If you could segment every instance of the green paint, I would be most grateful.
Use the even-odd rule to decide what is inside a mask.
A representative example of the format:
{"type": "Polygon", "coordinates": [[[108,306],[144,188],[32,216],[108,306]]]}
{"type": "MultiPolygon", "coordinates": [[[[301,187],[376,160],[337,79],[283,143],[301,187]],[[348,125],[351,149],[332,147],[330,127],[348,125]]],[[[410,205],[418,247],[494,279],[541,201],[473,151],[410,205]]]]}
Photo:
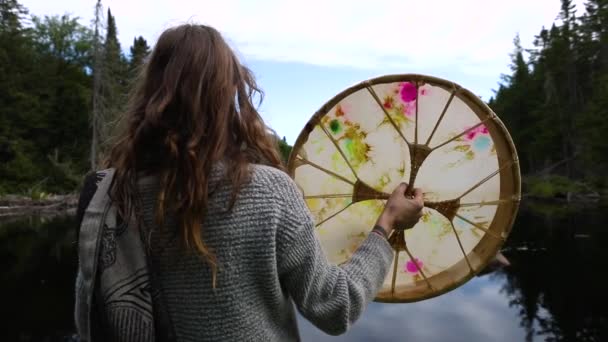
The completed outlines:
{"type": "Polygon", "coordinates": [[[336,119],[335,119],[331,121],[329,127],[330,125],[330,130],[335,134],[339,133],[341,131],[341,127],[340,122],[336,119]]]}
{"type": "Polygon", "coordinates": [[[342,141],[343,150],[344,150],[347,157],[352,166],[356,168],[363,164],[369,160],[368,154],[371,149],[371,147],[367,144],[358,136],[354,136],[351,139],[348,131],[345,135],[346,135],[342,141]]]}
{"type": "Polygon", "coordinates": [[[383,188],[387,186],[390,183],[391,179],[389,175],[387,174],[383,174],[380,178],[378,184],[379,188],[383,188]]]}
{"type": "Polygon", "coordinates": [[[405,176],[406,168],[406,166],[404,162],[401,167],[397,170],[400,176],[403,177],[405,176]]]}
{"type": "Polygon", "coordinates": [[[353,143],[352,139],[346,138],[348,139],[344,139],[344,145],[347,153],[352,159],[353,153],[353,143]]]}
{"type": "Polygon", "coordinates": [[[468,145],[459,145],[455,147],[454,150],[462,152],[466,152],[470,150],[470,146],[468,145]]]}
{"type": "MultiPolygon", "coordinates": [[[[346,123],[344,129],[344,133],[338,140],[340,144],[340,148],[344,153],[348,161],[352,167],[357,168],[362,164],[369,160],[368,154],[371,150],[371,148],[365,141],[367,134],[363,132],[358,124],[354,124],[346,123]]],[[[333,129],[333,122],[331,122],[329,127],[333,129]]],[[[342,125],[338,128],[342,131],[342,125]]]]}

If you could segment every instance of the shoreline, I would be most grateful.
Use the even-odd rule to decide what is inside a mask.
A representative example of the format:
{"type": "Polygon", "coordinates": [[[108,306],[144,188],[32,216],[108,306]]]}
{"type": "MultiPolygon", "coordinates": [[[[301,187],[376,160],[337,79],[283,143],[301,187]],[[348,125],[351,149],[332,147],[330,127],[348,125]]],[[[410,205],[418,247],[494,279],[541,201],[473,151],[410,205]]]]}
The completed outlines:
{"type": "Polygon", "coordinates": [[[55,195],[42,199],[34,200],[26,196],[12,195],[7,195],[0,198],[0,220],[4,221],[8,219],[26,216],[36,215],[47,216],[54,216],[64,214],[70,214],[75,211],[78,204],[78,195],[74,194],[68,194],[66,195],[55,195]]]}
{"type": "MultiPolygon", "coordinates": [[[[75,211],[78,204],[78,195],[74,193],[69,194],[49,196],[43,199],[31,199],[30,197],[19,195],[7,195],[0,197],[0,220],[4,221],[6,219],[33,215],[48,216],[54,216],[64,214],[71,214],[75,211]]],[[[522,194],[522,203],[542,204],[546,205],[571,206],[601,206],[606,202],[606,198],[601,196],[587,196],[575,195],[569,196],[548,198],[533,196],[529,194],[522,194]]]]}

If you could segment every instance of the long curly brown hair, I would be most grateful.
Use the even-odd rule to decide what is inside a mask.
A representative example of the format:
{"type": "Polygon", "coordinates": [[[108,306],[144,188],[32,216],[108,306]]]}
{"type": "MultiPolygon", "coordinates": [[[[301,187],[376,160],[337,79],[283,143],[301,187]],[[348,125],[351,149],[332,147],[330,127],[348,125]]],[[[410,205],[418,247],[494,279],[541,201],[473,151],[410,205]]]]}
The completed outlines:
{"type": "Polygon", "coordinates": [[[264,123],[254,105],[255,96],[261,102],[263,94],[256,84],[252,72],[239,62],[235,54],[217,30],[203,25],[186,24],[166,30],[160,37],[140,73],[123,118],[123,130],[117,134],[104,165],[115,169],[115,178],[110,194],[124,217],[138,216],[137,179],[141,172],[159,175],[160,185],[156,209],[156,222],[160,228],[166,216],[171,213],[180,221],[179,232],[187,248],[193,248],[201,254],[212,269],[214,287],[217,271],[217,261],[212,250],[203,241],[203,222],[208,203],[209,189],[208,182],[212,165],[220,160],[226,163],[227,176],[233,187],[231,209],[237,198],[239,190],[250,178],[250,163],[265,164],[284,170],[278,153],[276,136],[264,123]]]}

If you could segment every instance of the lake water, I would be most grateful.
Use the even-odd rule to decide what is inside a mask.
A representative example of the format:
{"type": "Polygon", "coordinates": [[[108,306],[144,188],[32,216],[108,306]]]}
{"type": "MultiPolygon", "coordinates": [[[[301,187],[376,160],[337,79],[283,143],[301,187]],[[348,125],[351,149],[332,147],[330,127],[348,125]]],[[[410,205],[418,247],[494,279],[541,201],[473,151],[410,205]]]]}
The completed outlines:
{"type": "MultiPolygon", "coordinates": [[[[512,266],[475,278],[460,288],[436,298],[412,304],[388,304],[372,303],[359,320],[345,335],[337,337],[325,335],[300,317],[300,328],[303,341],[558,341],[608,341],[608,217],[604,209],[567,209],[550,206],[537,207],[533,210],[521,210],[513,231],[503,250],[512,266]]],[[[76,266],[75,243],[75,222],[71,216],[50,219],[30,218],[17,221],[0,223],[0,263],[2,267],[0,275],[0,341],[69,341],[73,331],[72,317],[74,272],[76,266]]]]}

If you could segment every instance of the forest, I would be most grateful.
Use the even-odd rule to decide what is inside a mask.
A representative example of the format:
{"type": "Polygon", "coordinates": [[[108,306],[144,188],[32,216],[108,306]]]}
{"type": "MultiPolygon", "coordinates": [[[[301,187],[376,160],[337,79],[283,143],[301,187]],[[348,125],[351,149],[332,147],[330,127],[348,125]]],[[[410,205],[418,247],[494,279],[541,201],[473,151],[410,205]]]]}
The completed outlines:
{"type": "MultiPolygon", "coordinates": [[[[77,190],[85,173],[96,167],[114,123],[123,109],[132,82],[151,47],[143,37],[133,37],[133,44],[125,50],[118,40],[117,18],[98,1],[95,8],[96,20],[89,24],[82,23],[79,18],[63,15],[39,17],[31,13],[16,0],[0,0],[0,194],[18,194],[37,197],[42,193],[69,193],[77,190]]],[[[522,47],[519,37],[515,37],[509,75],[497,75],[498,84],[494,95],[488,102],[510,131],[518,150],[526,192],[539,197],[553,197],[569,193],[605,193],[608,181],[608,125],[608,0],[586,0],[583,11],[576,11],[571,0],[561,0],[561,10],[550,28],[541,27],[531,47],[522,47]]],[[[285,159],[291,147],[282,139],[278,146],[285,159]]]]}

